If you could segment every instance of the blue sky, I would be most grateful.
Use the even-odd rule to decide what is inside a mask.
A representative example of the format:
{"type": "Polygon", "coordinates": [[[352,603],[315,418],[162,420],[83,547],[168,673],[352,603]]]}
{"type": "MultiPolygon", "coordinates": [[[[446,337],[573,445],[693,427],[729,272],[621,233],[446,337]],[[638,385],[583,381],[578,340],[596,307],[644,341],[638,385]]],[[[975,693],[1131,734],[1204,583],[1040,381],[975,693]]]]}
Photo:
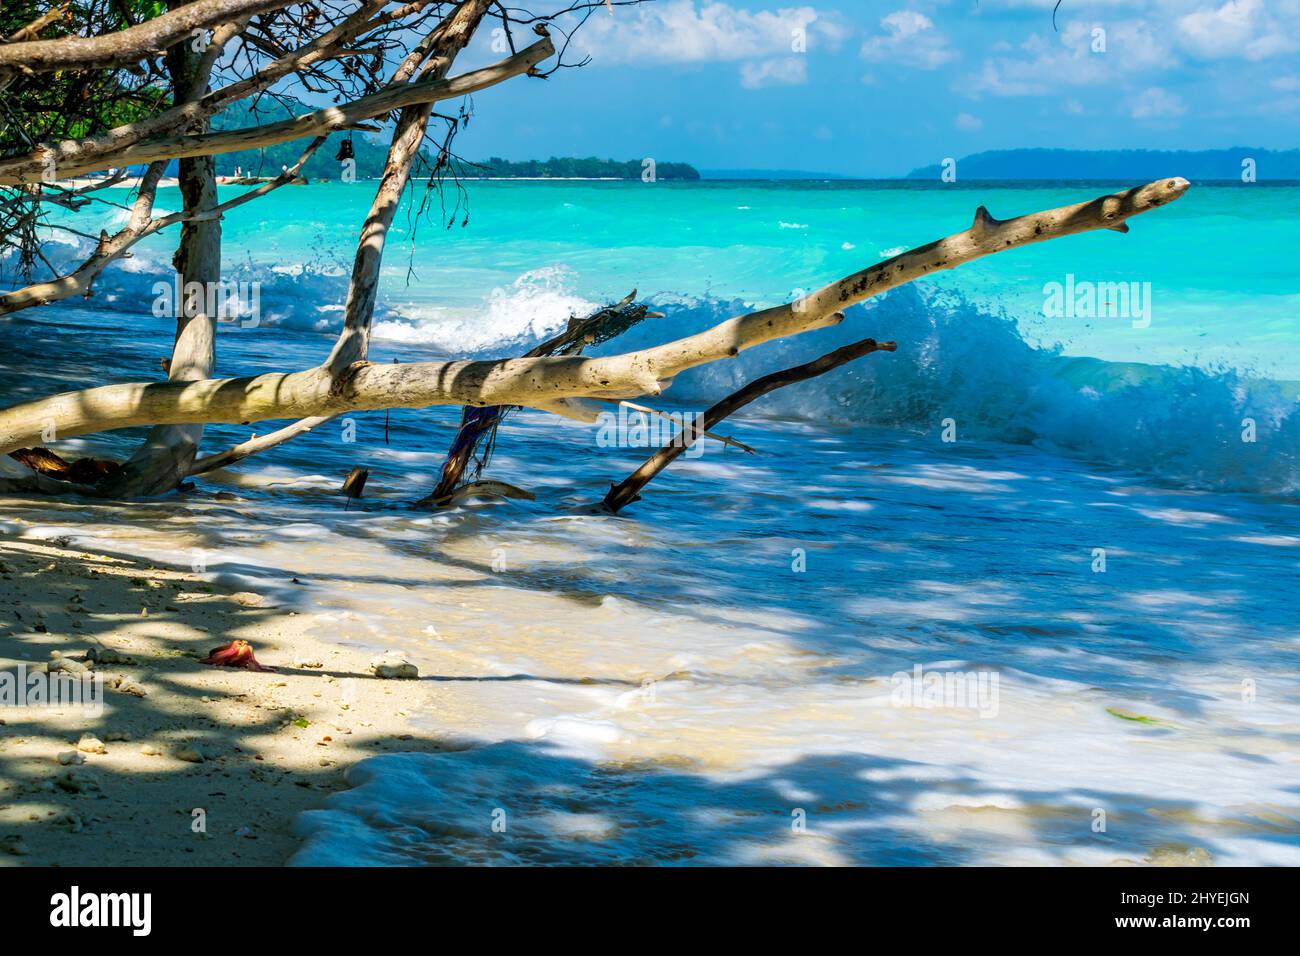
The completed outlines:
{"type": "MultiPolygon", "coordinates": [[[[786,168],[868,176],[895,176],[919,166],[988,149],[1033,146],[1072,148],[1150,148],[1295,147],[1300,127],[1300,0],[1064,0],[1053,30],[1051,0],[825,0],[799,5],[759,0],[655,0],[640,6],[596,11],[574,41],[593,61],[583,69],[561,71],[546,81],[523,78],[477,96],[474,121],[457,145],[469,158],[589,155],[687,161],[703,168],[786,168]]],[[[486,33],[461,62],[467,68],[496,58],[486,33]]]]}

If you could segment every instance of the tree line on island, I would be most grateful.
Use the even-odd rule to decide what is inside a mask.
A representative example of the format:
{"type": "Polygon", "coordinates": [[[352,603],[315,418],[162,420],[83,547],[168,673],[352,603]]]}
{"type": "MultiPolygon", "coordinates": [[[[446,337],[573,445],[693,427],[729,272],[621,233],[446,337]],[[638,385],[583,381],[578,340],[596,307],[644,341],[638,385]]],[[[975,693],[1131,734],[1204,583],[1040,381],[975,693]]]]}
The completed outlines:
{"type": "MultiPolygon", "coordinates": [[[[646,159],[620,160],[595,157],[560,157],[514,161],[495,156],[482,161],[456,160],[457,175],[463,179],[597,179],[642,180],[646,159]]],[[[356,162],[352,168],[357,180],[382,177],[388,155],[388,142],[364,132],[335,132],[304,163],[299,173],[308,181],[341,179],[341,155],[349,156],[356,162]]],[[[296,163],[311,140],[304,139],[222,154],[216,157],[216,174],[226,177],[234,176],[237,169],[249,176],[274,176],[296,163]]],[[[264,98],[256,105],[230,108],[212,124],[216,129],[234,129],[287,119],[311,113],[311,107],[292,97],[282,96],[275,99],[264,98]]],[[[654,162],[654,181],[695,181],[702,178],[698,170],[685,162],[654,162]]],[[[437,164],[437,155],[426,148],[421,151],[418,164],[430,170],[437,164]]]]}

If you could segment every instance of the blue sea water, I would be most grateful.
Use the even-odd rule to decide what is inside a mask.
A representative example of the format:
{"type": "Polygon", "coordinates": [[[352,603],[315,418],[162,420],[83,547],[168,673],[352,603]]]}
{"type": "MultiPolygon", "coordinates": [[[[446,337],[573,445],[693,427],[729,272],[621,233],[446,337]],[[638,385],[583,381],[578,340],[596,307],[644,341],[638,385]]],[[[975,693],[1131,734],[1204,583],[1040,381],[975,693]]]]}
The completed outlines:
{"type": "MultiPolygon", "coordinates": [[[[1132,220],[1130,234],[1087,234],[994,256],[852,309],[841,326],[778,342],[678,377],[663,407],[697,410],[746,381],[869,335],[899,347],[773,395],[718,428],[759,449],[750,457],[708,441],[700,458],[679,461],[616,519],[590,507],[648,451],[599,447],[593,428],[527,411],[509,419],[489,475],[534,490],[537,501],[477,501],[430,516],[405,507],[430,489],[456,420],[455,409],[353,415],[355,442],[334,422],[231,473],[200,482],[202,492],[233,487],[256,507],[222,505],[201,494],[133,507],[133,546],[184,565],[198,535],[219,577],[272,590],[296,575],[337,638],[406,654],[428,678],[428,705],[412,719],[456,742],[453,752],[367,760],[330,808],[303,817],[301,862],[1297,863],[1300,859],[1296,587],[1300,561],[1299,273],[1288,251],[1300,233],[1300,186],[1196,185],[1176,204],[1132,220]],[[1149,309],[1140,317],[1062,318],[1043,314],[1051,282],[1137,283],[1149,309]],[[997,675],[996,711],[899,705],[897,674],[997,675]],[[353,464],[372,468],[366,508],[344,511],[333,491],[353,464]]],[[[634,287],[663,314],[601,349],[618,352],[690,333],[747,308],[780,302],[901,250],[965,228],[979,204],[1002,218],[1108,193],[1116,184],[718,183],[496,183],[471,183],[468,204],[421,222],[405,213],[388,247],[372,360],[509,355],[634,287]]],[[[222,375],[306,366],[326,355],[339,319],[352,251],[371,190],[363,183],[284,188],[231,214],[224,225],[229,278],[260,283],[259,320],[223,324],[218,340],[222,375]]],[[[0,320],[0,388],[9,401],[70,386],[154,378],[171,331],[148,311],[175,240],[161,236],[100,280],[95,298],[0,320]]],[[[36,501],[0,508],[34,534],[77,533],[122,547],[124,514],[91,504],[48,515],[36,501]]],[[[250,429],[209,428],[213,450],[250,429]]],[[[128,434],[95,440],[94,447],[129,448],[128,434]]]]}

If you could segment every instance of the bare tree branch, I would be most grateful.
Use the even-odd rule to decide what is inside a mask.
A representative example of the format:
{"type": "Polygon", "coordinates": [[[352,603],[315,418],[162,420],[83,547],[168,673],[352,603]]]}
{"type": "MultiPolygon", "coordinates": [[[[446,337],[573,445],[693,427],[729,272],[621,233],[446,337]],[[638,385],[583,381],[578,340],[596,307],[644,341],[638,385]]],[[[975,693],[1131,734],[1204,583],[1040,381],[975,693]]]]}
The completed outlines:
{"type": "Polygon", "coordinates": [[[89,160],[79,157],[74,141],[10,162],[0,162],[0,186],[48,179],[51,165],[64,178],[115,166],[224,153],[276,144],[354,127],[364,121],[406,106],[431,103],[476,92],[529,72],[537,64],[554,54],[554,47],[547,36],[524,50],[491,66],[449,79],[430,79],[388,88],[337,107],[331,107],[281,122],[234,130],[151,139],[89,160]]]}
{"type": "Polygon", "coordinates": [[[1126,230],[1126,220],[1180,198],[1190,186],[1186,179],[1172,178],[1069,206],[998,222],[981,206],[972,225],[964,231],[901,254],[819,289],[795,302],[735,317],[697,334],[642,351],[603,357],[560,357],[374,365],[360,360],[337,377],[326,367],[236,379],[113,385],[52,396],[0,410],[0,455],[29,444],[44,431],[52,430],[61,439],[103,430],[146,424],[218,422],[245,423],[270,419],[324,417],[350,410],[424,407],[436,404],[521,406],[555,410],[560,400],[588,398],[627,398],[658,393],[681,371],[727,358],[768,341],[838,323],[843,308],[924,276],[1016,247],[1098,229],[1126,230]]]}
{"type": "Polygon", "coordinates": [[[73,36],[50,40],[28,40],[23,42],[0,44],[0,71],[13,70],[38,73],[58,70],[97,69],[129,65],[149,55],[158,53],[193,32],[243,17],[292,6],[282,0],[198,0],[127,29],[95,37],[73,36]]]}

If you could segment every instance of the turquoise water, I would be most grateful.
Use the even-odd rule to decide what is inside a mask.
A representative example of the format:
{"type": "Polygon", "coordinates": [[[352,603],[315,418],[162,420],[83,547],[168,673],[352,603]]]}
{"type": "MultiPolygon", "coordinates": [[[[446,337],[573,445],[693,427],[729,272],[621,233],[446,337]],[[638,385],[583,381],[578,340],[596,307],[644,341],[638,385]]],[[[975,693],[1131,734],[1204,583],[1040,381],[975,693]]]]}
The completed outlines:
{"type": "MultiPolygon", "coordinates": [[[[118,506],[10,502],[0,507],[0,533],[73,539],[187,568],[200,547],[216,580],[293,600],[326,616],[330,638],[404,653],[427,678],[428,701],[411,719],[454,740],[455,753],[389,755],[361,765],[348,792],[299,822],[306,862],[1300,863],[1295,740],[1300,731],[1294,592],[1300,564],[1300,353],[1292,247],[1300,229],[1300,188],[1195,187],[1175,205],[1133,220],[1131,233],[1079,236],[991,258],[852,310],[842,326],[755,349],[736,361],[682,375],[664,398],[696,410],[749,379],[870,334],[900,347],[775,395],[719,428],[760,449],[747,457],[708,441],[699,459],[679,461],[618,518],[591,507],[648,452],[599,446],[592,428],[526,411],[507,421],[490,475],[534,490],[537,501],[478,501],[430,515],[407,507],[432,487],[457,410],[357,414],[353,443],[335,422],[180,497],[118,506]],[[1151,283],[1151,322],[1047,318],[1043,286],[1077,280],[1151,283]],[[995,712],[897,706],[891,681],[916,669],[999,677],[995,712]],[[346,511],[334,491],[355,464],[372,469],[365,502],[346,511]],[[498,808],[511,820],[505,835],[491,829],[498,808]]],[[[635,286],[665,314],[604,349],[632,348],[694,331],[748,306],[777,302],[898,250],[964,228],[979,203],[1001,217],[1088,198],[1112,187],[1044,185],[473,183],[468,227],[424,223],[411,253],[409,220],[389,248],[373,359],[516,354],[544,333],[635,286]]],[[[259,324],[224,323],[218,340],[223,374],[307,366],[329,351],[368,187],[318,184],[282,190],[231,215],[225,228],[229,275],[262,283],[259,324]]],[[[171,330],[146,308],[172,242],[163,238],[102,281],[98,297],[0,321],[0,391],[9,400],[95,382],[153,378],[171,330]]],[[[211,449],[247,436],[249,428],[209,428],[211,449]]],[[[122,451],[139,435],[118,433],[92,445],[122,451]]]]}
{"type": "MultiPolygon", "coordinates": [[[[549,310],[620,297],[635,286],[643,296],[711,297],[765,306],[859,269],[894,250],[915,246],[966,227],[980,203],[1002,218],[1078,201],[1118,189],[1118,184],[753,183],[535,183],[475,182],[458,208],[450,203],[445,218],[435,196],[428,219],[400,215],[387,254],[383,302],[396,321],[389,334],[449,349],[462,344],[457,320],[476,319],[474,345],[506,344],[549,310]],[[537,300],[510,315],[492,314],[522,278],[537,300]]],[[[1300,272],[1287,252],[1300,232],[1300,186],[1198,185],[1174,205],[1133,220],[1131,234],[1092,233],[995,256],[925,283],[1007,311],[1031,344],[1061,345],[1065,353],[1118,361],[1229,367],[1275,378],[1300,379],[1300,342],[1295,334],[1300,307],[1300,272]],[[1068,273],[1082,280],[1151,283],[1152,313],[1149,328],[1119,320],[1049,319],[1042,316],[1045,282],[1064,282],[1068,273]]],[[[311,302],[274,301],[272,316],[306,325],[328,317],[342,296],[342,284],[327,281],[349,270],[359,223],[369,206],[371,187],[365,182],[284,188],[231,213],[225,221],[227,260],[236,275],[304,270],[319,283],[284,290],[286,299],[310,289],[311,302]]],[[[163,235],[144,245],[142,255],[166,263],[174,239],[163,235]]],[[[160,191],[159,205],[170,210],[180,202],[176,189],[160,191]]]]}

